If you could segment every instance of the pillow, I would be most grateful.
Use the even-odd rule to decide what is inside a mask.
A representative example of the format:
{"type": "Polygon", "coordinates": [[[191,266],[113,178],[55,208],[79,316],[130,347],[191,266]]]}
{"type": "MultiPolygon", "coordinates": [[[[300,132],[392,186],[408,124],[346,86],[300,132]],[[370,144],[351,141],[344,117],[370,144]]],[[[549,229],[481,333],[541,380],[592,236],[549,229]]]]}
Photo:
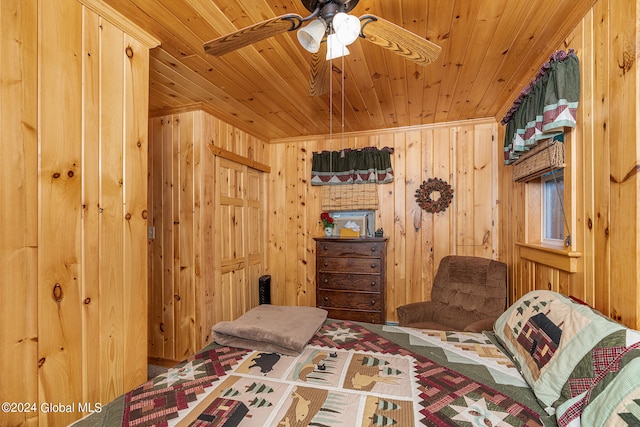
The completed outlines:
{"type": "Polygon", "coordinates": [[[640,425],[640,349],[635,344],[627,348],[620,348],[617,357],[613,357],[610,363],[597,380],[593,382],[593,387],[566,401],[558,406],[556,415],[559,426],[604,426],[623,425],[636,426],[640,425]]]}
{"type": "Polygon", "coordinates": [[[494,331],[497,338],[508,351],[537,398],[549,414],[553,415],[559,405],[592,387],[594,379],[598,376],[600,367],[608,361],[610,347],[617,348],[626,345],[626,328],[585,305],[575,303],[569,298],[553,291],[537,290],[525,295],[510,307],[494,324],[494,331]]]}

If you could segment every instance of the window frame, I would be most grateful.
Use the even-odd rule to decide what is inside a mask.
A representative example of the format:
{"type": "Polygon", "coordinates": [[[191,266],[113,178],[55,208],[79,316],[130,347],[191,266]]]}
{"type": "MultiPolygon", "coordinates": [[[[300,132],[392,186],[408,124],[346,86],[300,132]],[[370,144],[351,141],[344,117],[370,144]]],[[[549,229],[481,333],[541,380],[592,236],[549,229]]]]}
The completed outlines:
{"type": "Polygon", "coordinates": [[[522,224],[514,243],[521,258],[542,265],[550,266],[569,273],[577,273],[579,268],[579,259],[583,256],[578,248],[582,246],[583,238],[582,232],[578,225],[578,221],[576,209],[583,201],[578,192],[578,182],[577,175],[581,176],[582,172],[578,157],[578,153],[575,149],[577,136],[575,132],[565,129],[565,165],[563,169],[564,185],[564,210],[566,217],[566,221],[564,225],[564,236],[571,231],[571,239],[569,246],[565,246],[565,241],[557,241],[553,243],[542,241],[542,198],[542,184],[541,177],[534,178],[526,182],[519,183],[524,194],[522,210],[524,217],[524,224],[522,224]]]}
{"type": "MultiPolygon", "coordinates": [[[[540,243],[555,247],[563,247],[565,244],[565,240],[568,231],[566,227],[565,214],[564,210],[566,195],[565,191],[566,185],[564,168],[559,168],[552,171],[548,172],[541,176],[540,180],[541,190],[540,188],[541,199],[540,220],[541,218],[540,233],[540,243]],[[560,179],[562,180],[562,188],[561,199],[558,208],[562,210],[560,213],[561,217],[560,222],[560,226],[562,230],[562,235],[559,239],[546,236],[547,226],[549,218],[548,213],[548,195],[546,185],[550,183],[558,184],[560,179]]],[[[553,197],[558,194],[557,189],[553,197]]]]}

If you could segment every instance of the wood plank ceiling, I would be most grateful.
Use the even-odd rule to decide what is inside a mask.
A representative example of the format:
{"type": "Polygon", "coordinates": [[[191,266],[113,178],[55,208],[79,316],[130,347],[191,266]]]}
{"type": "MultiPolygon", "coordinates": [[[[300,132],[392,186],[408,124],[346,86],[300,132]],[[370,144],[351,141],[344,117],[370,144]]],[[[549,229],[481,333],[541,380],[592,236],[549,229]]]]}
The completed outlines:
{"type": "Polygon", "coordinates": [[[252,24],[287,13],[310,14],[299,0],[106,0],[104,1],[161,40],[161,46],[152,50],[150,65],[150,109],[153,113],[201,102],[219,118],[267,141],[291,137],[328,134],[331,123],[333,132],[349,131],[364,131],[478,118],[495,117],[500,120],[505,111],[542,64],[593,4],[596,0],[361,0],[350,13],[357,16],[367,13],[382,17],[440,45],[442,51],[437,61],[423,68],[363,39],[359,39],[349,47],[351,54],[331,62],[332,91],[322,96],[308,96],[308,84],[311,55],[299,45],[295,31],[285,33],[237,50],[221,57],[204,54],[202,43],[252,24]]]}

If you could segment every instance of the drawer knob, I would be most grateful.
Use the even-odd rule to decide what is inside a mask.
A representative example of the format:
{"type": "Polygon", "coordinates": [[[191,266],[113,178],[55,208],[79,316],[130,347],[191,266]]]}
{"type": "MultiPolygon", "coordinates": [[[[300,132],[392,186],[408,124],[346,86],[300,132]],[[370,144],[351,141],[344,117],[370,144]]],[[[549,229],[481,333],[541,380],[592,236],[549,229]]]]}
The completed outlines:
{"type": "Polygon", "coordinates": [[[372,287],[375,287],[376,285],[376,281],[372,281],[371,284],[372,287]]]}
{"type": "Polygon", "coordinates": [[[324,301],[327,302],[329,301],[329,298],[326,296],[324,296],[324,301]]]}
{"type": "Polygon", "coordinates": [[[375,299],[371,299],[371,304],[373,307],[376,303],[376,300],[375,299]]]}
{"type": "Polygon", "coordinates": [[[329,265],[327,261],[324,261],[323,266],[326,267],[329,265]]]}
{"type": "Polygon", "coordinates": [[[328,280],[326,277],[323,282],[324,284],[328,284],[328,280]]]}
{"type": "Polygon", "coordinates": [[[374,246],[372,247],[371,248],[371,252],[376,252],[377,248],[374,246]]]}
{"type": "Polygon", "coordinates": [[[371,266],[372,269],[374,269],[378,266],[377,265],[376,263],[372,263],[371,266]]]}
{"type": "Polygon", "coordinates": [[[323,248],[324,251],[327,251],[328,250],[328,246],[326,245],[324,245],[323,248]]]}

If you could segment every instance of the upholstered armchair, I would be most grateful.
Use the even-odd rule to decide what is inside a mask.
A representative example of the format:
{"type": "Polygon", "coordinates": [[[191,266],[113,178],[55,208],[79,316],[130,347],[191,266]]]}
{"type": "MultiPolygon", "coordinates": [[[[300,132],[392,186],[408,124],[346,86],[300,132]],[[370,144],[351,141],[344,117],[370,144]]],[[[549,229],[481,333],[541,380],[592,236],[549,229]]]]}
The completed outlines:
{"type": "Polygon", "coordinates": [[[506,310],[507,294],[507,265],[501,262],[481,257],[449,255],[443,258],[440,263],[434,281],[430,301],[414,303],[398,307],[397,312],[400,326],[404,326],[427,329],[479,332],[492,329],[494,321],[506,310]]]}

